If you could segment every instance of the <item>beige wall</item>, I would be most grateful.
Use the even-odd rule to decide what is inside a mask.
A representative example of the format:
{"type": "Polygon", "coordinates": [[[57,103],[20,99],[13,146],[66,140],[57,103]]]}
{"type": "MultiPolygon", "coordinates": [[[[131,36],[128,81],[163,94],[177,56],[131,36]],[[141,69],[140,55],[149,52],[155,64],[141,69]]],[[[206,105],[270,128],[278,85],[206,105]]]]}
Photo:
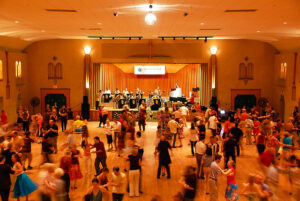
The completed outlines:
{"type": "Polygon", "coordinates": [[[30,77],[28,87],[30,89],[29,98],[40,95],[40,88],[51,88],[53,85],[53,81],[47,79],[47,64],[52,61],[53,56],[57,56],[57,62],[61,62],[63,66],[63,80],[58,81],[58,88],[71,88],[71,108],[79,109],[83,93],[83,69],[84,53],[83,48],[87,45],[91,46],[92,50],[91,54],[92,62],[113,63],[145,63],[149,62],[154,63],[210,63],[210,47],[214,45],[218,47],[217,60],[218,69],[217,73],[218,79],[218,100],[223,107],[230,108],[231,93],[231,89],[262,89],[262,96],[268,98],[272,103],[274,98],[272,93],[274,79],[273,72],[276,50],[270,45],[266,43],[250,40],[209,40],[206,44],[201,40],[197,41],[193,40],[179,41],[167,40],[163,41],[159,40],[153,40],[151,50],[153,59],[149,59],[149,55],[150,49],[148,40],[134,40],[130,41],[126,40],[47,40],[33,43],[25,49],[28,59],[28,64],[30,71],[30,77]],[[250,81],[245,85],[243,81],[238,80],[238,71],[239,63],[243,62],[247,55],[250,60],[248,61],[254,63],[254,80],[250,81]]]}
{"type": "Polygon", "coordinates": [[[280,96],[284,96],[285,104],[285,109],[284,118],[286,122],[291,115],[295,106],[300,104],[300,52],[298,52],[297,64],[296,75],[296,100],[292,100],[292,91],[294,72],[294,53],[286,53],[278,54],[275,56],[274,77],[275,84],[274,87],[274,105],[276,109],[280,110],[281,106],[280,101],[280,96]],[[283,62],[287,62],[287,76],[285,81],[280,81],[280,67],[283,62]]]}
{"type": "Polygon", "coordinates": [[[4,71],[4,80],[0,82],[0,97],[3,97],[3,102],[4,110],[7,112],[8,116],[8,121],[11,122],[16,121],[17,117],[16,110],[17,112],[18,97],[19,95],[20,100],[20,104],[28,105],[29,102],[27,93],[28,87],[25,87],[28,85],[27,56],[26,54],[17,52],[8,52],[8,67],[9,71],[10,93],[10,98],[8,99],[6,95],[7,72],[6,67],[6,58],[5,51],[0,51],[0,60],[2,60],[4,71]],[[22,62],[22,79],[18,80],[17,79],[15,75],[15,63],[17,60],[22,62]]]}

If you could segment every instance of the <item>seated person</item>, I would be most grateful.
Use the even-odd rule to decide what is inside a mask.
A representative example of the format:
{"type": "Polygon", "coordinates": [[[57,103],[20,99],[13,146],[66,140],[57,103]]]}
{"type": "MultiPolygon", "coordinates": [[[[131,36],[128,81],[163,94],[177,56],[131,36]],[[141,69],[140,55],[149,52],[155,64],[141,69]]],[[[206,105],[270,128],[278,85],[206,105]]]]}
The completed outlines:
{"type": "Polygon", "coordinates": [[[76,119],[73,124],[74,131],[77,132],[82,132],[82,127],[86,125],[86,122],[85,122],[81,120],[79,114],[78,116],[77,114],[76,119]]]}

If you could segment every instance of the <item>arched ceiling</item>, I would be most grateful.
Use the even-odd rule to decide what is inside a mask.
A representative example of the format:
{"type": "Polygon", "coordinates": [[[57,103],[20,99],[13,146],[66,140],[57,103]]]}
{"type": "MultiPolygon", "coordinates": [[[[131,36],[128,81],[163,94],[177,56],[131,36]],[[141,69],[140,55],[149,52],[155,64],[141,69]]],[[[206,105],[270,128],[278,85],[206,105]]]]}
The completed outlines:
{"type": "Polygon", "coordinates": [[[273,45],[279,50],[300,49],[300,0],[200,0],[153,0],[153,11],[157,16],[157,23],[153,26],[145,25],[144,18],[149,11],[149,1],[143,0],[123,1],[125,0],[88,0],[84,1],[80,0],[0,0],[0,46],[8,47],[12,49],[23,49],[29,44],[35,41],[58,38],[63,39],[87,38],[87,36],[142,36],[148,39],[153,39],[159,36],[214,36],[214,38],[227,39],[252,39],[267,42],[273,45]],[[227,10],[239,10],[241,9],[252,9],[253,12],[224,12],[227,10]],[[50,12],[46,9],[66,9],[70,12],[50,12]],[[117,18],[112,14],[118,13],[117,18]],[[2,42],[6,40],[11,42],[2,42]],[[187,13],[186,17],[183,13],[187,13]]]}

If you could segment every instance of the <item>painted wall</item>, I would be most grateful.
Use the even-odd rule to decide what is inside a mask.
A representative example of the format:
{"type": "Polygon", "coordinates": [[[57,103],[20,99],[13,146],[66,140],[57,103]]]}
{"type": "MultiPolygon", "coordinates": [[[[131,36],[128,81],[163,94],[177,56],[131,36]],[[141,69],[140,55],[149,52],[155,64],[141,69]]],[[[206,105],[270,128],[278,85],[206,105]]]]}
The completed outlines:
{"type": "Polygon", "coordinates": [[[278,54],[275,56],[274,77],[275,84],[274,87],[274,105],[277,110],[280,110],[281,106],[280,97],[284,95],[285,107],[284,120],[287,121],[288,119],[292,114],[295,105],[296,106],[300,106],[300,56],[300,52],[298,52],[297,62],[296,75],[296,99],[292,101],[292,91],[294,72],[294,66],[295,62],[294,58],[294,52],[289,52],[287,53],[278,54]],[[288,63],[287,64],[287,73],[286,80],[280,80],[280,71],[281,63],[283,63],[284,62],[288,63]]]}
{"type": "MultiPolygon", "coordinates": [[[[3,99],[3,103],[4,109],[7,113],[9,122],[14,122],[17,118],[16,110],[17,111],[18,104],[29,105],[29,101],[27,92],[29,87],[25,87],[28,85],[28,76],[27,59],[27,55],[23,53],[15,52],[8,52],[8,69],[10,88],[10,98],[7,98],[6,93],[7,74],[6,63],[7,63],[5,51],[0,50],[0,60],[2,60],[4,72],[4,79],[0,83],[0,95],[3,99]],[[15,69],[15,61],[21,61],[22,65],[22,79],[17,79],[15,75],[16,74],[15,69]]],[[[32,111],[30,107],[29,110],[32,111]]]]}
{"type": "Polygon", "coordinates": [[[230,107],[231,89],[262,89],[262,96],[268,98],[272,103],[274,99],[273,94],[273,87],[274,79],[273,72],[276,50],[270,45],[263,42],[248,40],[209,40],[206,44],[201,40],[197,41],[193,40],[179,41],[167,40],[163,41],[159,40],[153,40],[151,45],[148,40],[133,40],[129,41],[125,40],[46,40],[33,43],[24,50],[27,54],[30,77],[28,87],[30,90],[29,98],[40,95],[40,88],[49,88],[53,87],[53,81],[47,79],[47,65],[55,55],[57,62],[61,62],[63,66],[63,80],[59,80],[57,84],[59,88],[71,88],[71,107],[79,110],[82,101],[83,89],[83,71],[84,53],[83,48],[87,45],[91,46],[92,50],[91,54],[92,62],[99,63],[145,63],[149,62],[154,63],[210,63],[210,48],[214,45],[218,47],[217,58],[217,63],[218,67],[217,74],[218,99],[221,106],[228,108],[230,107]],[[245,85],[243,81],[238,80],[238,73],[239,63],[243,62],[246,55],[250,62],[254,63],[254,80],[245,85]],[[151,59],[148,57],[151,52],[151,59]]]}

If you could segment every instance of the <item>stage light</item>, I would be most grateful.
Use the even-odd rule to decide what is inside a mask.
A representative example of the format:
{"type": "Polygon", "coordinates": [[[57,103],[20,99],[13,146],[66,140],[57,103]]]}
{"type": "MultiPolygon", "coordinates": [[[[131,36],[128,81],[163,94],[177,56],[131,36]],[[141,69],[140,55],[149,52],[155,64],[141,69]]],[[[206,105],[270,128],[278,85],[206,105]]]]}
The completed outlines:
{"type": "Polygon", "coordinates": [[[116,18],[118,15],[118,13],[116,12],[113,14],[116,18]]]}
{"type": "Polygon", "coordinates": [[[151,25],[150,26],[155,24],[157,20],[156,15],[152,13],[148,13],[145,17],[145,21],[147,25],[151,25]]]}
{"type": "Polygon", "coordinates": [[[183,37],[183,40],[185,40],[185,37],[183,37]]]}
{"type": "Polygon", "coordinates": [[[204,41],[206,44],[207,40],[207,37],[205,37],[204,41]]]}
{"type": "Polygon", "coordinates": [[[220,110],[220,114],[223,115],[227,114],[226,113],[226,111],[224,110],[220,110]]]}
{"type": "Polygon", "coordinates": [[[162,37],[162,40],[164,40],[164,37],[162,37]]]}
{"type": "Polygon", "coordinates": [[[129,40],[131,40],[131,37],[129,37],[129,40]]]}
{"type": "Polygon", "coordinates": [[[102,39],[102,37],[99,37],[99,39],[102,39]]]}
{"type": "Polygon", "coordinates": [[[143,38],[140,37],[137,39],[141,40],[143,38]]]}
{"type": "Polygon", "coordinates": [[[112,40],[116,39],[114,38],[116,37],[112,37],[112,40]]]}
{"type": "Polygon", "coordinates": [[[199,40],[199,37],[196,37],[196,40],[199,40]]]}
{"type": "Polygon", "coordinates": [[[84,49],[85,54],[89,55],[91,51],[91,47],[87,46],[85,46],[84,49]]]}
{"type": "Polygon", "coordinates": [[[216,54],[218,49],[217,48],[216,46],[212,46],[210,49],[211,54],[214,55],[216,54]]]}
{"type": "Polygon", "coordinates": [[[176,40],[175,36],[174,38],[173,36],[173,40],[176,40]]]}

